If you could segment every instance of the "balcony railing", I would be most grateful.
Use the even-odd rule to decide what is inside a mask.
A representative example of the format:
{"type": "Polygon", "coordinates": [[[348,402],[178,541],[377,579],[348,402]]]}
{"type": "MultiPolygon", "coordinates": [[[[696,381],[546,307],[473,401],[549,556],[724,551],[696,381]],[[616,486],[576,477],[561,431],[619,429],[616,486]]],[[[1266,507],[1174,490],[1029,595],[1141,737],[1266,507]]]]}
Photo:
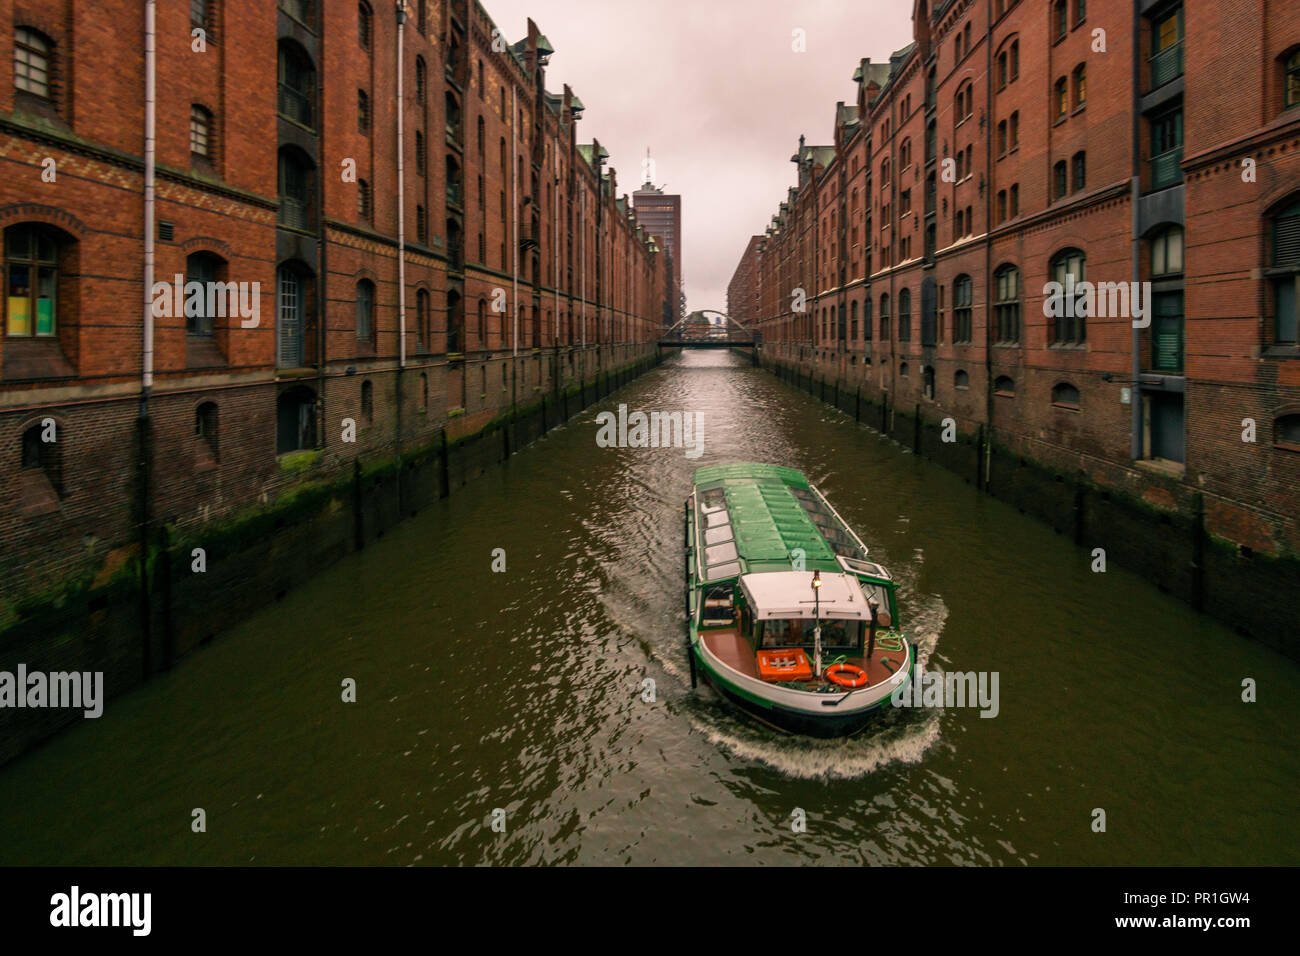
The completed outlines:
{"type": "Polygon", "coordinates": [[[1183,154],[1182,146],[1176,148],[1154,156],[1150,160],[1151,189],[1159,189],[1174,185],[1182,181],[1181,163],[1183,154]]]}
{"type": "Polygon", "coordinates": [[[306,127],[312,128],[312,109],[310,97],[304,93],[286,85],[280,83],[278,99],[278,112],[285,117],[306,127]]]}
{"type": "Polygon", "coordinates": [[[1153,55],[1150,60],[1151,89],[1159,87],[1183,74],[1183,41],[1179,40],[1167,48],[1153,55]]]}

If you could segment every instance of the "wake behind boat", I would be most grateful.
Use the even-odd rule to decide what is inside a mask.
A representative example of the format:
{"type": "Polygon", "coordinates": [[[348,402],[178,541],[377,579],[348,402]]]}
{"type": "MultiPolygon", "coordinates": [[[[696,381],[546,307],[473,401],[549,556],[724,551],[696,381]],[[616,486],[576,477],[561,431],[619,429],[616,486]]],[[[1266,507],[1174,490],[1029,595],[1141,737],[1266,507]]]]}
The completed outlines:
{"type": "Polygon", "coordinates": [[[685,512],[688,635],[693,683],[697,668],[723,697],[763,722],[783,730],[820,737],[856,734],[912,677],[916,651],[899,630],[895,583],[886,568],[868,560],[867,547],[798,470],[772,465],[745,463],[696,469],[685,512]]]}

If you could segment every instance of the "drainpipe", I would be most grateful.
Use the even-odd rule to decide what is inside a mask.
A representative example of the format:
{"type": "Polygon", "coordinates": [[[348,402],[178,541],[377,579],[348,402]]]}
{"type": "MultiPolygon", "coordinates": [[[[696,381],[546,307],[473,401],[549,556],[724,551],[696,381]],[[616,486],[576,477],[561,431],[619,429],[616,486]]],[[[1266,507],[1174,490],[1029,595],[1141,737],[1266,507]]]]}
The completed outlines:
{"type": "MultiPolygon", "coordinates": [[[[989,307],[996,294],[992,272],[991,239],[994,203],[993,198],[994,191],[991,173],[993,166],[993,98],[992,83],[986,85],[986,100],[985,113],[988,123],[985,139],[985,172],[989,174],[987,181],[989,185],[985,196],[986,240],[983,244],[985,263],[985,379],[986,427],[983,449],[976,449],[984,460],[978,464],[977,473],[982,472],[982,486],[986,490],[990,487],[991,447],[994,431],[994,387],[992,361],[994,309],[989,307]]],[[[986,76],[993,77],[992,11],[986,7],[986,76]]],[[[1023,297],[1023,271],[1019,291],[1023,297]]]]}
{"type": "Polygon", "coordinates": [[[141,632],[141,674],[147,679],[152,669],[152,614],[148,573],[148,557],[150,518],[150,487],[152,452],[149,400],[153,376],[154,326],[152,304],[155,258],[154,224],[155,204],[156,120],[156,0],[145,0],[145,132],[143,228],[144,232],[142,377],[137,425],[139,497],[138,501],[140,578],[139,589],[141,632]]]}
{"type": "Polygon", "coordinates": [[[586,217],[586,192],[585,188],[580,192],[581,202],[579,241],[580,277],[579,285],[581,316],[580,328],[581,332],[581,346],[585,351],[586,343],[586,321],[585,310],[586,302],[585,269],[586,262],[585,253],[586,217]]]}
{"type": "Polygon", "coordinates": [[[145,0],[145,134],[144,157],[144,242],[142,375],[139,416],[143,420],[148,419],[148,401],[153,379],[154,349],[154,326],[152,304],[155,264],[155,174],[156,152],[156,0],[145,0]]]}
{"type": "Polygon", "coordinates": [[[513,241],[512,266],[513,305],[512,356],[518,358],[519,317],[518,290],[519,247],[518,236],[519,225],[518,218],[518,163],[516,90],[512,82],[511,97],[511,161],[512,237],[513,241]]]}
{"type": "MultiPolygon", "coordinates": [[[[553,138],[553,160],[554,200],[553,204],[554,236],[552,251],[553,256],[554,316],[554,344],[557,356],[560,343],[560,324],[559,307],[560,303],[559,288],[560,269],[559,262],[560,240],[559,217],[559,155],[558,138],[553,138]]],[[[558,380],[558,358],[556,375],[558,380]]]]}
{"type": "Polygon", "coordinates": [[[397,182],[398,216],[398,268],[399,352],[399,380],[398,405],[400,410],[400,371],[406,365],[405,310],[405,243],[404,220],[404,66],[403,62],[404,28],[407,14],[404,0],[397,0],[397,43],[396,58],[397,80],[397,182]]]}
{"type": "MultiPolygon", "coordinates": [[[[404,204],[404,26],[407,16],[405,0],[396,0],[397,38],[396,61],[397,83],[397,194],[398,216],[398,304],[399,362],[396,372],[395,405],[396,454],[398,465],[397,494],[400,510],[402,483],[401,478],[403,371],[406,364],[406,308],[404,204]]],[[[377,328],[371,331],[377,335],[377,328]]]]}
{"type": "MultiPolygon", "coordinates": [[[[1132,110],[1133,122],[1131,134],[1132,167],[1131,206],[1131,279],[1136,284],[1140,279],[1139,211],[1141,146],[1140,139],[1141,122],[1138,110],[1139,100],[1139,86],[1134,82],[1132,96],[1132,110]]],[[[1131,456],[1134,461],[1141,460],[1143,449],[1143,413],[1140,384],[1141,368],[1140,356],[1141,329],[1131,328],[1131,374],[1130,397],[1131,419],[1131,456]]],[[[1136,78],[1140,76],[1140,43],[1135,39],[1141,36],[1139,15],[1135,4],[1132,28],[1133,42],[1131,75],[1136,78]]],[[[1153,303],[1147,299],[1148,319],[1153,313],[1153,303]]]]}

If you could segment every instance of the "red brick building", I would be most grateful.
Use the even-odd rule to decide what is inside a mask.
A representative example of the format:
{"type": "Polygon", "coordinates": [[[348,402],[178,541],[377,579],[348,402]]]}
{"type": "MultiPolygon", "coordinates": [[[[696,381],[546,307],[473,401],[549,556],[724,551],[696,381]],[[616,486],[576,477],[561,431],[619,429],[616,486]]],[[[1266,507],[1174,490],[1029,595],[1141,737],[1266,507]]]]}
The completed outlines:
{"type": "Polygon", "coordinates": [[[0,336],[0,475],[10,491],[0,519],[0,631],[16,617],[20,604],[112,576],[137,546],[144,528],[166,524],[188,531],[282,497],[304,483],[473,432],[486,423],[653,352],[667,293],[665,270],[597,142],[580,143],[581,100],[567,87],[554,94],[545,85],[550,46],[530,20],[525,38],[508,44],[475,0],[410,0],[401,26],[392,3],[234,0],[150,4],[142,0],[0,0],[0,58],[14,64],[12,81],[0,85],[0,212],[6,279],[4,336],[0,336]],[[156,9],[156,165],[153,239],[153,278],[186,294],[151,296],[145,286],[146,10],[156,9]],[[145,303],[152,304],[152,381],[146,377],[145,303]],[[217,294],[190,300],[187,282],[217,294]]]}
{"type": "Polygon", "coordinates": [[[914,42],[878,64],[863,59],[856,72],[857,102],[835,106],[829,146],[798,146],[797,179],[756,248],[752,239],[729,290],[733,301],[760,301],[758,323],[768,357],[929,421],[954,420],[961,434],[979,434],[1018,455],[1177,512],[1203,505],[1205,529],[1250,551],[1300,554],[1300,344],[1297,340],[1297,278],[1300,273],[1300,23],[1287,0],[1252,0],[1227,6],[1162,0],[918,0],[913,8],[914,42]],[[1070,309],[1075,281],[1093,284],[1094,293],[1070,309]]]}

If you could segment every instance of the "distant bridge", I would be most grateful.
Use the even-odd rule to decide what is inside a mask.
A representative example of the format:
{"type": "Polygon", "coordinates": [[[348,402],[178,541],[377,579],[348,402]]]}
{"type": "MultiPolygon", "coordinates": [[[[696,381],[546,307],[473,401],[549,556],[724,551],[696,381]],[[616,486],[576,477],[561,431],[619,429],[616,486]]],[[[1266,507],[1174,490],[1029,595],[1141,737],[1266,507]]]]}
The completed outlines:
{"type": "Polygon", "coordinates": [[[699,310],[690,314],[663,332],[659,340],[659,345],[665,347],[717,349],[732,348],[752,348],[757,345],[758,335],[718,310],[699,310]],[[711,314],[721,317],[722,322],[714,323],[706,317],[711,314]]]}

